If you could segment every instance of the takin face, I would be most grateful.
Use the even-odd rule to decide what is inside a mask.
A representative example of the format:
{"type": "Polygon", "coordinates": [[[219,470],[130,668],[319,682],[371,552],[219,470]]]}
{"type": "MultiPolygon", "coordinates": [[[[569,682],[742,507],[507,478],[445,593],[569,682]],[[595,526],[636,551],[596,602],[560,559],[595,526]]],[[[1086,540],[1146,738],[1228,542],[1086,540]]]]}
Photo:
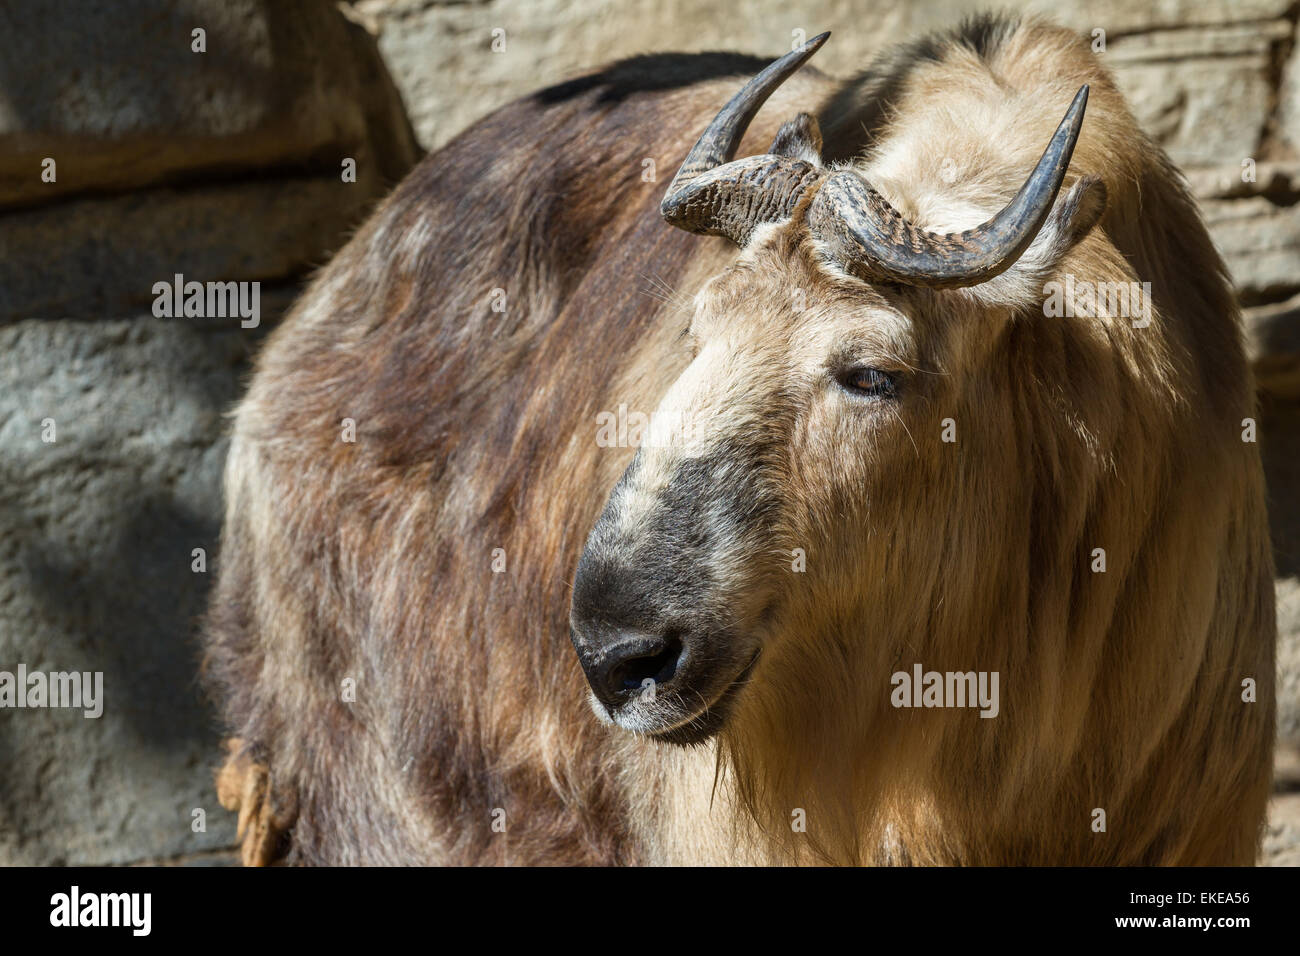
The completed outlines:
{"type": "Polygon", "coordinates": [[[934,526],[935,500],[906,494],[941,472],[942,443],[914,439],[943,429],[941,412],[974,388],[984,410],[1014,403],[1014,393],[976,382],[993,323],[1011,316],[1009,301],[1040,284],[1101,217],[1106,191],[1097,178],[1084,177],[1057,199],[1083,118],[1088,88],[1081,89],[1033,173],[1003,212],[967,231],[939,236],[911,225],[855,171],[823,168],[816,120],[804,113],[784,126],[767,155],[732,161],[745,127],[769,94],[824,42],[825,34],[767,67],[721,111],[690,153],[662,202],[666,220],[689,231],[729,237],[744,249],[736,263],[699,292],[687,331],[694,356],[651,417],[651,427],[590,535],[576,573],[570,630],[599,718],[628,730],[677,744],[701,743],[722,729],[759,662],[812,622],[878,621],[891,599],[884,582],[933,577],[933,567],[908,567],[907,542],[934,526]]]}

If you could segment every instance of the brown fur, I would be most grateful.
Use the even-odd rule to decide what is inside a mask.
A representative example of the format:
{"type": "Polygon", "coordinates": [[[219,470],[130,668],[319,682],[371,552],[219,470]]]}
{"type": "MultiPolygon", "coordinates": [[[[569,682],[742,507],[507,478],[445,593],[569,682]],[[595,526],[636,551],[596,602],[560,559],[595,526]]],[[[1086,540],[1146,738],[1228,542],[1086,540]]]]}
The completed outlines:
{"type": "Polygon", "coordinates": [[[666,228],[657,214],[664,184],[712,114],[763,62],[724,56],[642,58],[512,104],[423,162],[323,272],[267,346],[234,423],[220,574],[207,625],[207,673],[230,729],[296,799],[290,855],[298,863],[596,863],[781,861],[977,863],[1251,863],[1270,781],[1274,625],[1271,570],[1258,452],[1239,435],[1254,402],[1231,289],[1179,174],[1137,128],[1112,82],[1080,39],[1052,27],[985,20],[952,37],[922,42],[842,85],[805,68],[761,110],[741,154],[764,150],[781,122],[802,108],[820,114],[828,157],[855,162],[902,213],[935,230],[973,225],[1013,195],[1081,82],[1093,90],[1070,176],[1100,175],[1110,198],[1102,224],[1053,265],[1057,274],[1151,281],[1156,313],[1145,331],[1120,318],[1044,318],[1040,275],[1013,271],[982,288],[941,292],[871,288],[823,265],[798,218],[761,232],[743,253],[666,228]],[[752,413],[779,440],[770,549],[735,570],[740,593],[776,603],[760,662],[715,744],[684,750],[596,724],[568,635],[569,588],[584,539],[632,451],[596,446],[597,411],[655,408],[693,358],[687,320],[697,348],[729,349],[725,374],[689,393],[728,430],[752,413]],[[841,336],[913,368],[913,399],[893,421],[849,420],[780,371],[809,367],[841,336]],[[991,721],[964,710],[892,710],[888,675],[916,661],[928,669],[1000,671],[1004,713],[991,721]],[[787,573],[793,547],[808,550],[808,573],[787,573]],[[942,418],[958,422],[957,445],[938,443],[942,418]],[[1108,572],[1089,572],[1091,548],[1106,548],[1108,572]],[[793,287],[808,289],[808,309],[786,309],[793,287]],[[1244,677],[1258,682],[1258,704],[1239,700],[1244,677]],[[657,160],[658,184],[640,181],[644,157],[657,160]],[[1108,832],[1091,832],[1094,807],[1107,810],[1108,832]],[[793,809],[807,812],[808,833],[790,831],[793,809]],[[506,572],[492,573],[493,548],[505,549],[506,572]],[[341,441],[344,418],[356,421],[357,442],[341,441]],[[492,289],[505,290],[506,311],[492,311],[492,289]],[[356,681],[356,702],[341,699],[344,678],[356,681]],[[692,320],[679,303],[702,289],[692,320]],[[653,292],[664,284],[680,295],[665,305],[653,292]]]}

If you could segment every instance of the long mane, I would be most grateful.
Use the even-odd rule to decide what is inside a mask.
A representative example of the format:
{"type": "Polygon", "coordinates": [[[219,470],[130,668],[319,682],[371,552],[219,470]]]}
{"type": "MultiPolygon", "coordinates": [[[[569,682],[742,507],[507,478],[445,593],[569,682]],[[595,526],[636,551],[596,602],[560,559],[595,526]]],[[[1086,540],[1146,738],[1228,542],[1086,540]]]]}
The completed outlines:
{"type": "Polygon", "coordinates": [[[1061,89],[1089,81],[1095,94],[1073,169],[1103,175],[1111,197],[1103,232],[1077,251],[1073,272],[1149,280],[1158,315],[1143,335],[1122,320],[1052,320],[1021,313],[988,354],[989,391],[1017,410],[1013,420],[990,415],[996,401],[964,408],[963,467],[930,492],[952,515],[949,538],[902,571],[863,563],[860,573],[896,575],[886,614],[938,664],[967,665],[970,651],[1017,683],[1009,737],[939,718],[922,740],[860,702],[862,681],[891,663],[836,647],[792,646],[726,729],[717,756],[622,740],[593,720],[568,635],[569,588],[583,539],[633,450],[598,446],[595,416],[622,403],[650,410],[681,367],[682,302],[736,254],[722,242],[667,229],[657,213],[664,187],[704,123],[762,61],[725,54],[636,58],[504,107],[425,160],[322,271],[266,346],[233,425],[219,582],[208,617],[206,674],[230,731],[270,755],[273,777],[298,791],[292,860],[335,864],[459,862],[625,863],[723,854],[742,844],[759,859],[1031,862],[1072,857],[1114,862],[1250,860],[1258,834],[1249,826],[1220,826],[1221,840],[1188,841],[1205,820],[1259,820],[1266,794],[1272,719],[1272,582],[1258,454],[1239,437],[1254,400],[1225,271],[1176,172],[1136,126],[1106,73],[1073,35],[1042,25],[988,19],[895,53],[847,84],[804,69],[760,111],[741,152],[764,150],[782,120],[802,108],[820,114],[830,157],[874,169],[903,204],[929,173],[888,168],[889,145],[941,132],[943,90],[1009,88],[1022,98],[1014,130],[980,180],[1004,192],[1060,114],[1061,89]],[[1115,822],[1180,821],[1116,839],[1098,853],[1086,814],[1104,804],[1115,822]],[[808,811],[808,850],[795,850],[785,835],[793,807],[808,811]],[[1048,845],[1062,814],[1082,814],[1078,839],[1048,845]],[[692,824],[712,814],[719,834],[692,848],[692,824]],[[1197,782],[1170,770],[1199,760],[1215,769],[1197,782]],[[1238,704],[1242,678],[1259,682],[1259,705],[1238,704]],[[1107,548],[1107,573],[1086,572],[1091,547],[1107,548]]]}
{"type": "Polygon", "coordinates": [[[1241,345],[1240,320],[1224,268],[1177,170],[1137,126],[1106,70],[1074,34],[1039,23],[981,19],[888,56],[835,95],[825,120],[832,131],[867,117],[867,149],[852,162],[907,215],[946,229],[976,224],[945,221],[952,209],[998,207],[1013,194],[1076,88],[1091,84],[1088,121],[1071,164],[1071,177],[1098,174],[1110,195],[1102,226],[1062,262],[1055,279],[1150,285],[1147,325],[1082,303],[1073,317],[1046,317],[1041,286],[1000,304],[1013,313],[998,336],[960,294],[946,297],[943,321],[968,328],[962,347],[983,357],[978,385],[943,411],[962,427],[954,468],[913,468],[872,504],[880,512],[944,514],[940,541],[883,533],[850,557],[876,601],[872,621],[827,621],[811,612],[793,631],[805,635],[770,660],[722,738],[741,804],[793,859],[997,864],[1250,862],[1255,856],[1269,779],[1275,622],[1263,483],[1256,446],[1241,439],[1254,410],[1253,384],[1241,345]],[[890,711],[877,687],[902,659],[962,673],[976,667],[1003,675],[1004,711],[996,722],[956,710],[920,715],[890,711]],[[807,835],[791,831],[794,808],[807,815],[807,835]],[[1257,704],[1242,701],[1247,679],[1261,689],[1257,704]],[[1100,808],[1112,822],[1104,833],[1090,826],[1100,808]]]}

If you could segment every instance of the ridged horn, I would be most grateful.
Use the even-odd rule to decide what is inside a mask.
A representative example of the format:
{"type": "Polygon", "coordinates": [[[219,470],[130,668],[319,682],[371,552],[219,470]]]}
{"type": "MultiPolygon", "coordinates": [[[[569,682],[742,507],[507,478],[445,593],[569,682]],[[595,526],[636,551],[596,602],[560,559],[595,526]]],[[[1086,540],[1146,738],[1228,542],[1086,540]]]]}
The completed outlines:
{"type": "Polygon", "coordinates": [[[830,175],[810,205],[808,219],[812,232],[827,245],[829,253],[851,273],[865,279],[931,287],[962,287],[988,280],[1009,268],[1025,251],[1045,223],[1060,188],[1078,138],[1090,88],[1086,85],[1080,88],[1037,165],[1010,203],[986,223],[958,234],[934,234],[910,224],[873,187],[856,174],[847,170],[830,175]]]}
{"type": "Polygon", "coordinates": [[[1010,268],[1039,233],[1061,189],[1088,102],[1088,86],[1082,86],[1034,170],[1011,202],[990,220],[963,233],[938,235],[910,224],[871,185],[849,169],[829,177],[809,208],[809,224],[815,236],[827,243],[832,256],[856,276],[870,280],[923,286],[954,287],[978,284],[1010,268]]]}
{"type": "Polygon", "coordinates": [[[743,246],[757,225],[789,217],[804,189],[822,175],[818,167],[800,159],[769,153],[735,162],[731,161],[750,122],[773,91],[808,60],[830,36],[824,32],[767,66],[723,107],[694,145],[671,183],[661,203],[661,213],[668,223],[694,233],[726,236],[743,246]]]}

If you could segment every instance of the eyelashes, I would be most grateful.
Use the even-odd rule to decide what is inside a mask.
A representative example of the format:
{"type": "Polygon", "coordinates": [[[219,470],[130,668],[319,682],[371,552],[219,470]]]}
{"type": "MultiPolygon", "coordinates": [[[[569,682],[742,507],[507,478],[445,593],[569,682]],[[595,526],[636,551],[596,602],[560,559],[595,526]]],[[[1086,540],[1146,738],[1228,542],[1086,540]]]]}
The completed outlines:
{"type": "Polygon", "coordinates": [[[898,375],[875,367],[858,366],[846,369],[836,377],[839,383],[846,391],[858,396],[885,399],[897,398],[899,388],[898,375]]]}

